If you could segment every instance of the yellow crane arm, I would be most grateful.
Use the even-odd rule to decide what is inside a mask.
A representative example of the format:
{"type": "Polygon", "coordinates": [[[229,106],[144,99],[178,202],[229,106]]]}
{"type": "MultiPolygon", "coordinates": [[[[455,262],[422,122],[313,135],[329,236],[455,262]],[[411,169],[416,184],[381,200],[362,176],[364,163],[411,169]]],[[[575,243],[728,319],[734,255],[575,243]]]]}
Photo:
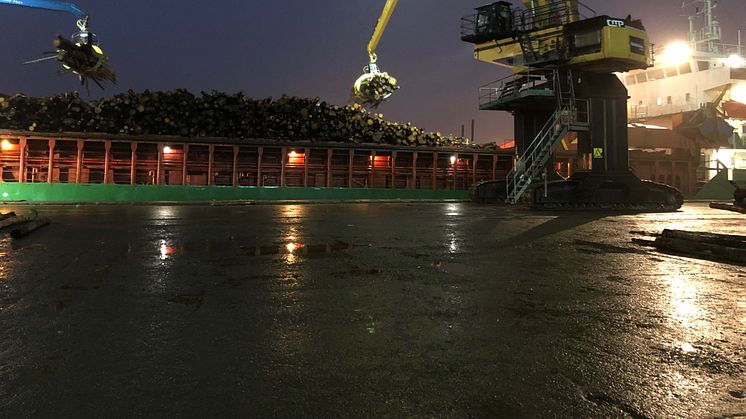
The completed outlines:
{"type": "Polygon", "coordinates": [[[381,15],[376,26],[368,46],[368,52],[370,56],[371,63],[375,63],[377,59],[375,52],[380,41],[398,4],[398,0],[387,0],[381,15]]]}
{"type": "Polygon", "coordinates": [[[526,8],[527,9],[531,10],[541,6],[544,6],[549,3],[549,0],[538,0],[540,1],[534,0],[523,0],[523,2],[526,8]]]}

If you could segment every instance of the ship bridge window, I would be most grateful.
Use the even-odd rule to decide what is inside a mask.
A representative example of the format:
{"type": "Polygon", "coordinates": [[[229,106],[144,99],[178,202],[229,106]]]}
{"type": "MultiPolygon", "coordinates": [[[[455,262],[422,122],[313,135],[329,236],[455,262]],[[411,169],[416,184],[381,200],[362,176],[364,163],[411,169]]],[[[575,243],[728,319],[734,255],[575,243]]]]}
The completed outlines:
{"type": "Polygon", "coordinates": [[[637,74],[636,79],[637,79],[637,83],[643,83],[647,82],[647,74],[644,72],[640,72],[642,73],[637,74]]]}
{"type": "Polygon", "coordinates": [[[698,71],[702,71],[709,70],[710,66],[710,62],[708,61],[697,61],[698,71]]]}
{"type": "Polygon", "coordinates": [[[691,93],[686,93],[685,98],[686,103],[691,102],[691,93]]]}
{"type": "Polygon", "coordinates": [[[664,73],[663,69],[656,69],[648,71],[648,80],[651,81],[662,79],[664,78],[664,73]]]}
{"type": "Polygon", "coordinates": [[[672,77],[677,75],[677,72],[676,67],[669,67],[665,69],[665,76],[668,77],[672,77]]]}
{"type": "Polygon", "coordinates": [[[667,96],[667,104],[670,105],[672,104],[672,96],[667,96]]]}
{"type": "Polygon", "coordinates": [[[691,64],[689,63],[685,63],[678,66],[679,75],[688,74],[692,72],[691,64]]]}
{"type": "Polygon", "coordinates": [[[635,76],[628,76],[624,78],[627,85],[632,85],[636,84],[636,80],[635,76]]]}

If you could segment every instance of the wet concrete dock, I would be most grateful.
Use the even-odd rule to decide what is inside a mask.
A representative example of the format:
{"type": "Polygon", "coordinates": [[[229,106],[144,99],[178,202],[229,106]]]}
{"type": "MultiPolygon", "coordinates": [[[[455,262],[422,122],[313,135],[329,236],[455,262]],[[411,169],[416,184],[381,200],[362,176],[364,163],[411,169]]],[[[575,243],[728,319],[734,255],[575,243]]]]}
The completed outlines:
{"type": "MultiPolygon", "coordinates": [[[[3,236],[0,254],[0,417],[29,417],[444,416],[457,417],[710,417],[746,414],[746,267],[658,253],[631,243],[631,231],[659,232],[666,228],[746,234],[744,216],[690,203],[676,214],[613,215],[605,214],[552,214],[458,203],[434,204],[370,204],[201,207],[163,206],[40,207],[40,214],[53,220],[51,225],[18,242],[3,236]]],[[[0,207],[0,211],[28,212],[30,207],[0,207]]]]}

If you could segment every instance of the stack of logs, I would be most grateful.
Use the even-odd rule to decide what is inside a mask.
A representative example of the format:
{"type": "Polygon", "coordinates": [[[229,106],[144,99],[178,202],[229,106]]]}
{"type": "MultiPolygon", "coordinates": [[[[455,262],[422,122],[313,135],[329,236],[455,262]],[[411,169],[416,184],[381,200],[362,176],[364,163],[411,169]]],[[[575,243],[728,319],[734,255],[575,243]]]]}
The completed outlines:
{"type": "Polygon", "coordinates": [[[31,97],[24,95],[0,96],[0,129],[51,133],[62,132],[97,133],[132,135],[162,135],[194,138],[205,137],[243,139],[265,139],[281,141],[376,143],[413,146],[461,146],[466,143],[463,139],[425,131],[411,125],[384,121],[383,115],[369,112],[359,105],[337,106],[320,100],[286,96],[275,100],[269,99],[253,100],[242,93],[230,94],[215,91],[198,95],[180,89],[171,91],[146,91],[139,93],[131,91],[95,101],[85,101],[73,92],[49,97],[31,97]]]}

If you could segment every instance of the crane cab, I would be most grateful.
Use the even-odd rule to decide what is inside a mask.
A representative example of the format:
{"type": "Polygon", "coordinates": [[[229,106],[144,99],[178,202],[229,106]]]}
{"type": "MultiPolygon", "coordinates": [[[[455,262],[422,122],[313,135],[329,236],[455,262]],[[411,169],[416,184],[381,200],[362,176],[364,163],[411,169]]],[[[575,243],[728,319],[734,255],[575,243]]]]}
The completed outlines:
{"type": "Polygon", "coordinates": [[[624,72],[634,69],[643,69],[649,67],[652,63],[652,47],[644,27],[639,20],[617,19],[605,15],[566,24],[564,28],[564,34],[567,44],[567,55],[570,66],[588,71],[601,72],[624,72]]]}
{"type": "Polygon", "coordinates": [[[499,1],[495,3],[477,8],[475,14],[463,18],[461,26],[461,39],[466,42],[478,44],[495,39],[505,38],[511,36],[515,33],[514,14],[511,3],[504,1],[499,1]]]}
{"type": "Polygon", "coordinates": [[[475,59],[511,68],[572,67],[587,71],[608,72],[621,72],[649,67],[652,62],[652,48],[642,23],[638,20],[613,18],[609,16],[596,16],[594,11],[578,1],[562,1],[542,2],[541,6],[525,9],[514,8],[509,2],[501,1],[475,9],[476,13],[462,18],[461,40],[474,44],[475,59]]]}

